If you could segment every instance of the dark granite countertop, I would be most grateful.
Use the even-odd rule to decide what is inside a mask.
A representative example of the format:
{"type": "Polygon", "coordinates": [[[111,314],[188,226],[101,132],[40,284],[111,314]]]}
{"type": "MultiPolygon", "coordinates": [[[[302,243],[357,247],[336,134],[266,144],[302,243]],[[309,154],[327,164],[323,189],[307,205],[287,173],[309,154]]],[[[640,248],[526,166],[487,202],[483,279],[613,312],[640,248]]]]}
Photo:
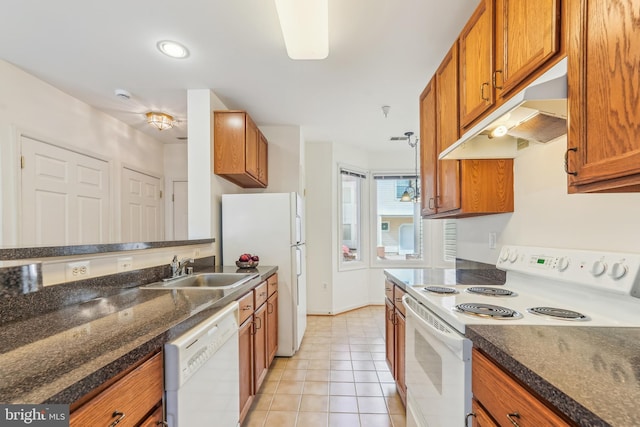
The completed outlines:
{"type": "Polygon", "coordinates": [[[35,259],[53,257],[84,255],[103,253],[127,251],[150,249],[193,245],[206,244],[215,242],[215,238],[166,241],[144,242],[134,242],[112,243],[104,244],[61,246],[12,247],[0,247],[0,260],[35,259]]]}
{"type": "Polygon", "coordinates": [[[464,285],[491,286],[503,285],[506,277],[504,271],[498,270],[493,265],[477,263],[469,268],[453,268],[449,269],[437,268],[426,268],[422,269],[410,268],[403,268],[385,269],[384,272],[387,278],[395,284],[405,290],[409,287],[424,285],[443,285],[447,286],[464,285]]]}
{"type": "Polygon", "coordinates": [[[640,412],[637,407],[640,397],[640,328],[560,326],[483,326],[468,326],[466,334],[473,342],[474,347],[480,349],[534,392],[555,407],[561,413],[581,426],[619,426],[623,427],[640,426],[640,412]]]}
{"type": "MultiPolygon", "coordinates": [[[[208,289],[174,290],[153,290],[130,287],[109,294],[32,317],[7,323],[0,328],[0,403],[71,403],[150,353],[161,349],[164,343],[173,339],[207,318],[252,288],[256,283],[248,283],[230,290],[208,289]]],[[[263,279],[277,271],[277,267],[259,266],[256,270],[263,279]]],[[[209,271],[237,272],[237,267],[218,267],[209,271]]]]}

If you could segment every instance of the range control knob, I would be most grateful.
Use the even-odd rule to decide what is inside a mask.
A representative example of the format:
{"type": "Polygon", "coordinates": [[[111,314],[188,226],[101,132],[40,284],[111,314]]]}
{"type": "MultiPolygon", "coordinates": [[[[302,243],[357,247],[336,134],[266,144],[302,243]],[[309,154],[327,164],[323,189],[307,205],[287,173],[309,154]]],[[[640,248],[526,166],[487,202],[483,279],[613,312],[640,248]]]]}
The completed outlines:
{"type": "Polygon", "coordinates": [[[590,273],[595,277],[602,276],[600,275],[604,274],[607,269],[607,265],[602,260],[598,260],[593,263],[590,273]]]}
{"type": "Polygon", "coordinates": [[[514,251],[510,251],[508,259],[510,263],[515,263],[518,258],[518,254],[517,251],[513,250],[514,251]]]}
{"type": "Polygon", "coordinates": [[[564,271],[569,267],[570,263],[570,259],[567,257],[559,257],[557,265],[558,271],[564,271]]]}
{"type": "Polygon", "coordinates": [[[613,264],[612,264],[611,268],[608,274],[611,277],[615,280],[618,280],[625,276],[628,270],[627,266],[621,262],[617,262],[613,264]]]}
{"type": "Polygon", "coordinates": [[[502,262],[506,262],[509,257],[509,252],[510,252],[508,248],[504,248],[500,254],[499,257],[499,261],[502,262]]]}

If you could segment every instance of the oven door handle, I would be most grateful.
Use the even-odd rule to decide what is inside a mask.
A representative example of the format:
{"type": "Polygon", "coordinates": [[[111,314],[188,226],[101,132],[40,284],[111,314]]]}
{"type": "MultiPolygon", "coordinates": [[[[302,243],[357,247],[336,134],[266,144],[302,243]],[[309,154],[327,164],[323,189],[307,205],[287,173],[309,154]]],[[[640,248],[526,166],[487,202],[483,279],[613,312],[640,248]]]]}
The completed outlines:
{"type": "MultiPolygon", "coordinates": [[[[411,307],[411,304],[407,303],[408,299],[415,301],[412,297],[407,294],[403,295],[403,304],[409,314],[416,318],[430,333],[452,350],[462,359],[464,358],[464,354],[465,338],[456,331],[452,331],[447,327],[448,332],[439,329],[411,307]]],[[[439,323],[445,323],[439,320],[438,320],[439,323]]]]}

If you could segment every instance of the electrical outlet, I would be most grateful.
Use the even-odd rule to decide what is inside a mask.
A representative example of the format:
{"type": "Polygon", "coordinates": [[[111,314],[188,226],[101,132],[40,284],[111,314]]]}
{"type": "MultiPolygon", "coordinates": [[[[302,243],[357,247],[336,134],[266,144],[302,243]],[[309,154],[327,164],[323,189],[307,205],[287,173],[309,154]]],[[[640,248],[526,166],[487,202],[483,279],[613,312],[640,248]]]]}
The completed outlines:
{"type": "Polygon", "coordinates": [[[327,291],[328,287],[328,284],[326,283],[322,283],[322,289],[325,291],[327,291]]]}
{"type": "Polygon", "coordinates": [[[200,250],[201,249],[197,248],[195,249],[194,250],[194,258],[199,258],[200,256],[200,250]]]}
{"type": "Polygon", "coordinates": [[[70,281],[80,280],[88,278],[90,275],[90,261],[78,261],[80,262],[67,263],[66,270],[66,279],[70,281]]]}
{"type": "Polygon", "coordinates": [[[489,249],[494,249],[496,248],[496,244],[497,236],[496,232],[490,232],[489,235],[489,249]]]}
{"type": "Polygon", "coordinates": [[[128,271],[133,269],[133,261],[132,257],[119,257],[117,261],[117,272],[123,272],[128,271]]]}

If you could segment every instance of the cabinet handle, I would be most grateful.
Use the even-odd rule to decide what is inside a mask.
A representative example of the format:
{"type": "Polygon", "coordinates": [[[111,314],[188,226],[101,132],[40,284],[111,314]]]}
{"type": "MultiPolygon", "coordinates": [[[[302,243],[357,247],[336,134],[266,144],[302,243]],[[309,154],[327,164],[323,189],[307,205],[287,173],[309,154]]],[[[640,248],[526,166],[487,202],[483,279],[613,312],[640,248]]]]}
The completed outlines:
{"type": "Polygon", "coordinates": [[[514,418],[520,419],[520,414],[516,412],[514,412],[512,413],[507,414],[507,419],[511,422],[514,427],[519,427],[519,425],[515,419],[514,418]]]}
{"type": "Polygon", "coordinates": [[[435,199],[433,198],[429,198],[428,205],[429,209],[435,209],[435,199]]]}
{"type": "Polygon", "coordinates": [[[397,315],[394,311],[392,318],[392,321],[393,325],[397,325],[398,323],[397,319],[397,315]]]}
{"type": "Polygon", "coordinates": [[[112,415],[112,418],[119,417],[108,426],[110,427],[114,427],[122,421],[125,417],[125,413],[118,411],[114,411],[112,415]]]}
{"type": "Polygon", "coordinates": [[[252,335],[256,335],[257,333],[256,323],[257,322],[253,321],[251,323],[251,330],[250,334],[252,335]]]}
{"type": "Polygon", "coordinates": [[[257,331],[257,330],[262,328],[262,318],[260,317],[256,317],[256,321],[259,321],[259,324],[256,323],[256,333],[257,331]]]}
{"type": "Polygon", "coordinates": [[[273,312],[273,304],[269,302],[267,302],[267,312],[268,314],[272,314],[273,312]]]}
{"type": "Polygon", "coordinates": [[[564,156],[564,167],[565,173],[566,173],[573,176],[577,176],[578,174],[577,172],[568,170],[568,156],[570,151],[577,152],[577,148],[576,147],[572,147],[567,149],[564,156]]]}
{"type": "Polygon", "coordinates": [[[168,426],[168,423],[165,421],[158,421],[157,420],[156,425],[167,426],[168,426]]]}
{"type": "Polygon", "coordinates": [[[252,310],[253,306],[252,308],[252,305],[247,305],[242,308],[240,309],[243,311],[252,310]]]}
{"type": "Polygon", "coordinates": [[[487,97],[485,97],[484,93],[484,89],[485,87],[489,87],[489,83],[487,82],[483,82],[481,86],[481,96],[482,100],[489,102],[491,100],[487,97]]]}
{"type": "Polygon", "coordinates": [[[260,297],[262,297],[266,296],[267,293],[265,292],[267,291],[263,292],[260,293],[260,297]]]}
{"type": "MultiPolygon", "coordinates": [[[[497,80],[496,76],[499,72],[502,76],[503,72],[502,70],[495,70],[493,74],[493,87],[497,89],[502,90],[503,88],[503,86],[498,86],[497,84],[497,80]]],[[[503,82],[504,84],[504,81],[503,82]]]]}
{"type": "Polygon", "coordinates": [[[469,418],[472,417],[476,417],[476,414],[472,412],[471,412],[467,414],[465,418],[465,427],[470,427],[469,424],[469,418]]]}

